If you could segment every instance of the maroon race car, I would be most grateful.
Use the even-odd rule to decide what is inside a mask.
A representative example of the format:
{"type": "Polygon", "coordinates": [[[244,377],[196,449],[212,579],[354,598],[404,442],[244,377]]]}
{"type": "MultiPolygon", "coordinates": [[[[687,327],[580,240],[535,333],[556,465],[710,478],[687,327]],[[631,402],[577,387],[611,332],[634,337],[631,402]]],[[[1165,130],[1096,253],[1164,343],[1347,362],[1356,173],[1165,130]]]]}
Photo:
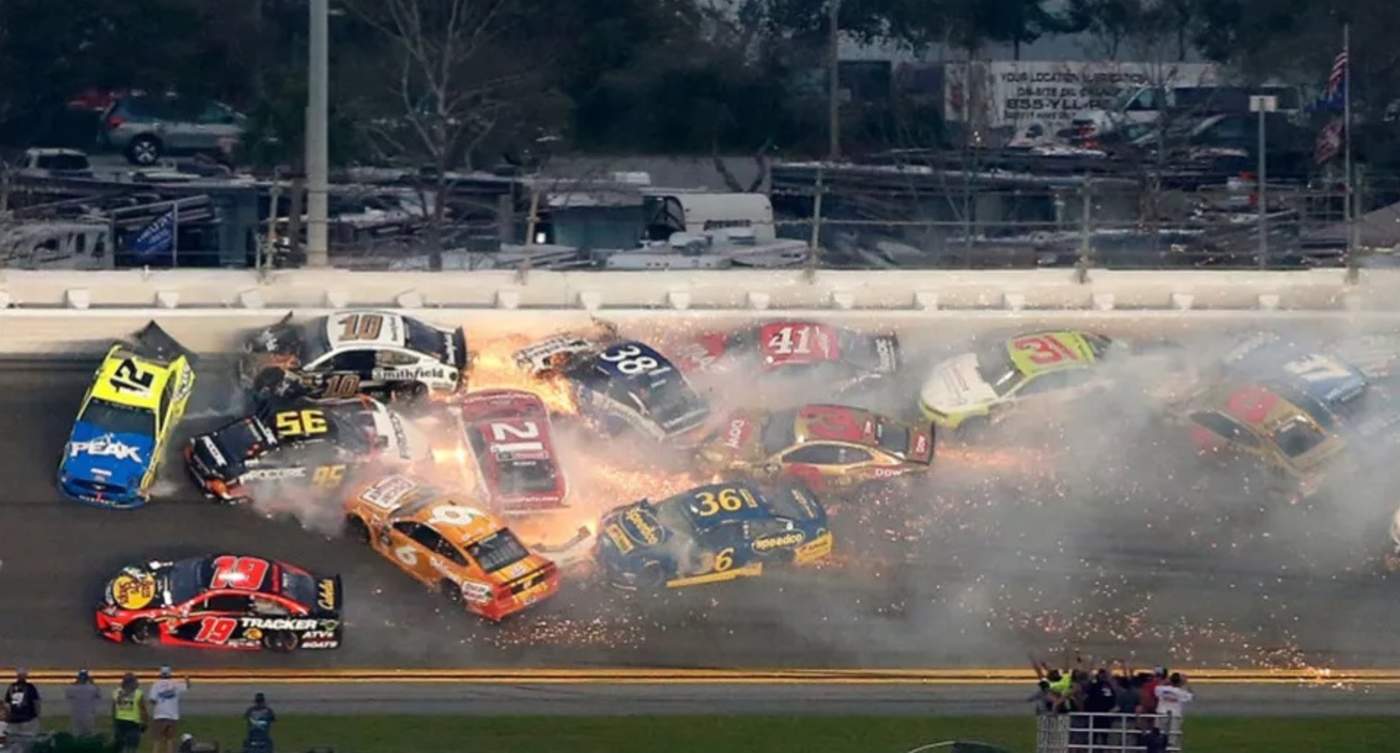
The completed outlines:
{"type": "Polygon", "coordinates": [[[557,461],[552,441],[549,414],[540,398],[530,392],[501,389],[471,393],[462,398],[461,406],[464,431],[478,470],[479,493],[488,506],[500,513],[507,514],[562,508],[567,491],[565,476],[557,461]]]}
{"type": "Polygon", "coordinates": [[[315,577],[299,567],[257,557],[226,554],[167,562],[153,562],[125,567],[104,586],[102,603],[95,614],[98,634],[112,641],[142,645],[165,644],[204,648],[288,651],[299,649],[326,649],[339,647],[342,637],[342,591],[339,576],[315,577]]]}
{"type": "Polygon", "coordinates": [[[900,350],[897,336],[892,333],[872,334],[810,321],[789,320],[771,322],[729,333],[706,333],[681,346],[675,355],[678,366],[686,373],[759,373],[776,376],[790,376],[820,379],[830,388],[840,391],[869,380],[882,378],[895,372],[900,367],[900,350]]]}

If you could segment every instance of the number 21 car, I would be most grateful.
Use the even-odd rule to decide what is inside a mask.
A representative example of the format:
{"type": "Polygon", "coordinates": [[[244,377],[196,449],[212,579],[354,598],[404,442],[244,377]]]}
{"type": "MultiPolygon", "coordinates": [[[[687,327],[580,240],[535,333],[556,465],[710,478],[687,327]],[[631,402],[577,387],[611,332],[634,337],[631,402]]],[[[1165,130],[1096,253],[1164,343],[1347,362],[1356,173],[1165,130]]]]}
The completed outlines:
{"type": "Polygon", "coordinates": [[[96,611],[96,626],[100,635],[114,642],[142,645],[162,644],[195,647],[289,652],[298,649],[327,649],[339,647],[342,635],[342,588],[339,576],[317,577],[293,565],[257,557],[227,554],[123,567],[103,588],[103,602],[96,611]]]}
{"type": "Polygon", "coordinates": [[[562,508],[567,490],[566,481],[555,454],[550,420],[546,407],[540,398],[530,392],[500,389],[470,393],[461,400],[463,430],[477,467],[478,493],[493,510],[507,514],[562,508]]]}
{"type": "Polygon", "coordinates": [[[363,487],[345,500],[344,508],[348,533],[371,547],[410,576],[442,594],[445,600],[495,622],[555,595],[560,580],[556,563],[530,550],[496,518],[476,508],[461,503],[457,496],[404,475],[389,475],[363,487]]]}
{"type": "Polygon", "coordinates": [[[754,484],[738,482],[702,486],[655,503],[645,499],[610,511],[601,519],[595,557],[607,583],[622,590],[638,591],[685,587],[763,575],[766,566],[811,565],[831,556],[832,542],[825,509],[809,491],[797,484],[779,486],[767,493],[754,484]]]}
{"type": "Polygon", "coordinates": [[[196,381],[189,357],[153,323],[137,337],[142,347],[119,343],[112,346],[96,371],[94,381],[85,396],[58,468],[58,486],[66,495],[81,502],[109,508],[130,509],[146,505],[164,451],[175,427],[182,417],[196,381]]]}

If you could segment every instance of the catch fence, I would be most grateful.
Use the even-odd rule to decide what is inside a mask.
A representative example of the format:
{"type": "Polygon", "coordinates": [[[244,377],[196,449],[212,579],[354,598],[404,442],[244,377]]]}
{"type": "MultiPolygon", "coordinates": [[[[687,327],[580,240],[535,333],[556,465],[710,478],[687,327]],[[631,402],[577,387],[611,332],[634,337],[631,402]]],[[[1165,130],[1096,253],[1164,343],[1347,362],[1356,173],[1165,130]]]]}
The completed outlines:
{"type": "Polygon", "coordinates": [[[1048,714],[1037,717],[1036,753],[1154,753],[1161,748],[1148,747],[1148,732],[1154,727],[1162,732],[1165,744],[1164,753],[1180,753],[1183,748],[1183,734],[1182,718],[1165,714],[1091,713],[1068,713],[1064,714],[1048,714]]]}

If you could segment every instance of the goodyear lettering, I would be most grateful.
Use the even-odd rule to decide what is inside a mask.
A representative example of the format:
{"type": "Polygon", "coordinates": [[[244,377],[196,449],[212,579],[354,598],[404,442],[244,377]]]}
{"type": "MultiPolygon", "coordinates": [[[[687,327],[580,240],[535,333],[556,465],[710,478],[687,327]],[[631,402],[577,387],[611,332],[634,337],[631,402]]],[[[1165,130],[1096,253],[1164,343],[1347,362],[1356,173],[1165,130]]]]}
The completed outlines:
{"type": "Polygon", "coordinates": [[[754,541],[752,547],[757,552],[766,552],[775,549],[795,546],[805,541],[805,534],[799,530],[778,535],[761,538],[754,541]]]}
{"type": "Polygon", "coordinates": [[[631,508],[625,514],[626,520],[631,523],[646,545],[654,545],[660,542],[659,531],[638,508],[631,508]]]}

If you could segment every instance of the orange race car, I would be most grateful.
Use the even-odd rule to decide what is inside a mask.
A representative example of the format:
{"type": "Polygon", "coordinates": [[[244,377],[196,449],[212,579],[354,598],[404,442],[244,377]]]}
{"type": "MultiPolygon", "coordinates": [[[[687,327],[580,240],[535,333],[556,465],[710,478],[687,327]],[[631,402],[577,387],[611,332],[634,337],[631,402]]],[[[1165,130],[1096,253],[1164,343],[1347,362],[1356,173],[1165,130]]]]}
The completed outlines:
{"type": "Polygon", "coordinates": [[[497,519],[475,507],[463,505],[457,496],[404,475],[391,475],[362,487],[345,501],[346,525],[351,534],[369,545],[413,577],[443,594],[448,600],[495,622],[552,596],[558,590],[558,571],[554,562],[527,549],[514,534],[497,519]]]}

